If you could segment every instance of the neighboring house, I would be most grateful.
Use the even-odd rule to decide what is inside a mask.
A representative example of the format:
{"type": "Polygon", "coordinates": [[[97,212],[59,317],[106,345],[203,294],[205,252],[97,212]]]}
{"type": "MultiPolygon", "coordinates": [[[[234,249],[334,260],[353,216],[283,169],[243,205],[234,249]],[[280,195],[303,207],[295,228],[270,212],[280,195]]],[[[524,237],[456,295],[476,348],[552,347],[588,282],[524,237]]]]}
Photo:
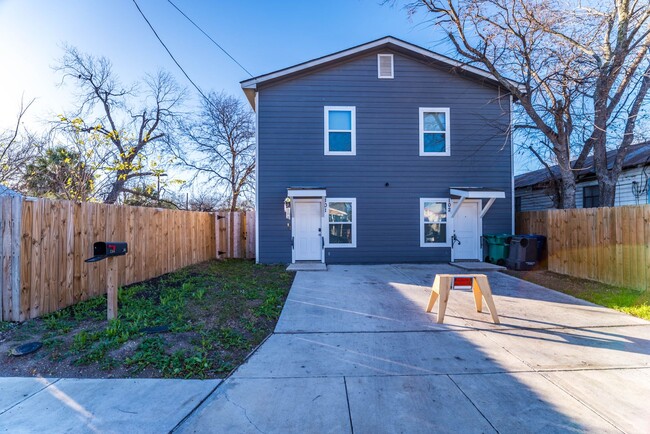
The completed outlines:
{"type": "MultiPolygon", "coordinates": [[[[649,182],[650,170],[650,141],[631,146],[624,160],[623,169],[617,183],[615,195],[615,206],[645,204],[650,203],[650,186],[649,182]]],[[[553,199],[553,191],[550,180],[552,179],[549,170],[545,168],[515,176],[515,211],[530,211],[556,208],[553,199]]],[[[591,156],[586,159],[584,168],[578,171],[576,189],[576,208],[600,207],[598,184],[593,166],[593,157],[591,156]]],[[[607,159],[610,169],[613,164],[616,154],[616,150],[607,152],[607,159]]],[[[559,178],[560,174],[558,166],[552,166],[551,169],[554,175],[559,178]]]]}
{"type": "Polygon", "coordinates": [[[21,196],[21,194],[7,187],[2,184],[0,184],[0,196],[21,196]]]}
{"type": "Polygon", "coordinates": [[[481,234],[513,232],[513,161],[509,129],[512,98],[489,73],[392,37],[387,37],[281,70],[242,81],[242,87],[257,116],[257,148],[256,257],[260,263],[362,263],[429,262],[465,259],[478,261],[483,257],[481,234]]]}

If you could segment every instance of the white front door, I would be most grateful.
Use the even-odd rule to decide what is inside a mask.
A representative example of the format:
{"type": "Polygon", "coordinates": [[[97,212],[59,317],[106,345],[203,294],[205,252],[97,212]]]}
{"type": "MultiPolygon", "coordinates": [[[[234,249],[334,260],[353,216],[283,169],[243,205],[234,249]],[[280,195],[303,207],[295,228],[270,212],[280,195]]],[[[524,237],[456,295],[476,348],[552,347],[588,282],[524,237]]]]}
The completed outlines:
{"type": "Polygon", "coordinates": [[[322,213],[321,211],[322,203],[320,199],[294,199],[294,232],[293,230],[294,261],[322,260],[322,244],[321,229],[322,213]]]}
{"type": "Polygon", "coordinates": [[[480,260],[480,234],[479,227],[480,221],[479,216],[480,208],[479,201],[464,200],[453,219],[453,234],[456,239],[452,238],[453,250],[453,260],[480,260]]]}

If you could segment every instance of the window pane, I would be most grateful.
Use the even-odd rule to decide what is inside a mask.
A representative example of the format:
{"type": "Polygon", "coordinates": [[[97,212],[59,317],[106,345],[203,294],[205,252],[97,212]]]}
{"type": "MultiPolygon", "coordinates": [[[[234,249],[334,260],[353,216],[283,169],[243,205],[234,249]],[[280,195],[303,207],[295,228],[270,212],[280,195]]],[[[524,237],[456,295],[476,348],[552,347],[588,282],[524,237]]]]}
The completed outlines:
{"type": "Polygon", "coordinates": [[[424,152],[445,152],[446,148],[445,137],[445,133],[424,133],[424,152]]]}
{"type": "Polygon", "coordinates": [[[333,224],[329,224],[329,244],[352,244],[352,224],[348,223],[335,223],[333,224]]]}
{"type": "Polygon", "coordinates": [[[341,111],[333,110],[329,112],[329,130],[352,130],[352,115],[350,111],[341,111]]]}
{"type": "Polygon", "coordinates": [[[341,132],[329,132],[329,150],[332,151],[348,151],[348,152],[352,150],[351,139],[351,133],[341,132]]]}
{"type": "Polygon", "coordinates": [[[446,131],[445,117],[445,113],[424,113],[424,131],[446,131]]]}
{"type": "Polygon", "coordinates": [[[583,208],[599,207],[599,186],[589,186],[583,188],[583,208]]]}
{"type": "Polygon", "coordinates": [[[446,222],[446,204],[443,202],[424,202],[424,213],[423,217],[425,222],[446,222]]]}
{"type": "Polygon", "coordinates": [[[425,223],[425,230],[424,237],[426,243],[446,243],[446,224],[437,223],[433,224],[429,223],[425,223]]]}
{"type": "Polygon", "coordinates": [[[352,222],[352,202],[329,202],[328,206],[329,222],[352,222]]]}

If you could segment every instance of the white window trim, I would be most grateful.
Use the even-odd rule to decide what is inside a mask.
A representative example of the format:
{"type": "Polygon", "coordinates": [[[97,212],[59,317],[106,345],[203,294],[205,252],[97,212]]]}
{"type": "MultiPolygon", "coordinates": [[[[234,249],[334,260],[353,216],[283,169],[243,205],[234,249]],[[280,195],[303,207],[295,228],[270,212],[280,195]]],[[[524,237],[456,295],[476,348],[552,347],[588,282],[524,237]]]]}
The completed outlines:
{"type": "Polygon", "coordinates": [[[451,235],[452,229],[451,225],[450,212],[451,203],[449,198],[420,198],[419,216],[420,236],[420,247],[451,247],[451,235]],[[424,206],[425,202],[443,202],[447,208],[447,221],[441,223],[447,225],[446,238],[446,243],[425,243],[424,218],[424,206]]]}
{"type": "Polygon", "coordinates": [[[324,218],[323,227],[325,231],[324,236],[324,244],[326,248],[357,248],[357,215],[356,198],[328,198],[326,200],[326,208],[324,214],[324,218]],[[350,244],[329,244],[329,206],[330,202],[351,202],[352,204],[352,243],[350,244]]]}
{"type": "MultiPolygon", "coordinates": [[[[432,157],[439,156],[450,156],[450,108],[439,108],[419,107],[419,155],[432,157]],[[445,152],[424,152],[424,113],[445,113],[445,131],[435,131],[440,133],[445,132],[445,152]]],[[[426,131],[430,133],[434,131],[426,131]]]]}
{"type": "Polygon", "coordinates": [[[356,106],[324,106],[324,151],[325,155],[356,155],[356,106]],[[347,130],[329,130],[329,111],[351,111],[351,131],[347,130]],[[329,132],[351,132],[351,151],[329,151],[329,132]]]}
{"type": "Polygon", "coordinates": [[[378,54],[377,57],[378,79],[393,79],[394,77],[394,58],[393,54],[378,54]],[[390,76],[381,76],[381,58],[384,57],[389,57],[391,60],[391,69],[390,76]]]}

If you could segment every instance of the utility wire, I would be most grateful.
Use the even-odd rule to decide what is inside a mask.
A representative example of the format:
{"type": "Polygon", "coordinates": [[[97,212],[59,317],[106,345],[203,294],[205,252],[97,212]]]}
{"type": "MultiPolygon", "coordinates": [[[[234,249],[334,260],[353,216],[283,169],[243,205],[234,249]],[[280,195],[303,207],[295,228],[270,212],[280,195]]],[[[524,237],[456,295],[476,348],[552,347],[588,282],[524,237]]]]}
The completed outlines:
{"type": "Polygon", "coordinates": [[[171,0],[167,0],[171,5],[191,23],[202,33],[215,45],[224,53],[244,71],[251,77],[254,76],[240,63],[230,54],[218,43],[199,26],[187,15],[175,4],[171,0]]]}
{"type": "Polygon", "coordinates": [[[199,93],[206,101],[210,101],[200,88],[190,77],[173,55],[169,49],[166,45],[162,40],[154,28],[141,9],[136,0],[132,0],[139,12],[150,28],[158,40],[165,49],[171,58],[188,80],[196,89],[199,93]]]}

